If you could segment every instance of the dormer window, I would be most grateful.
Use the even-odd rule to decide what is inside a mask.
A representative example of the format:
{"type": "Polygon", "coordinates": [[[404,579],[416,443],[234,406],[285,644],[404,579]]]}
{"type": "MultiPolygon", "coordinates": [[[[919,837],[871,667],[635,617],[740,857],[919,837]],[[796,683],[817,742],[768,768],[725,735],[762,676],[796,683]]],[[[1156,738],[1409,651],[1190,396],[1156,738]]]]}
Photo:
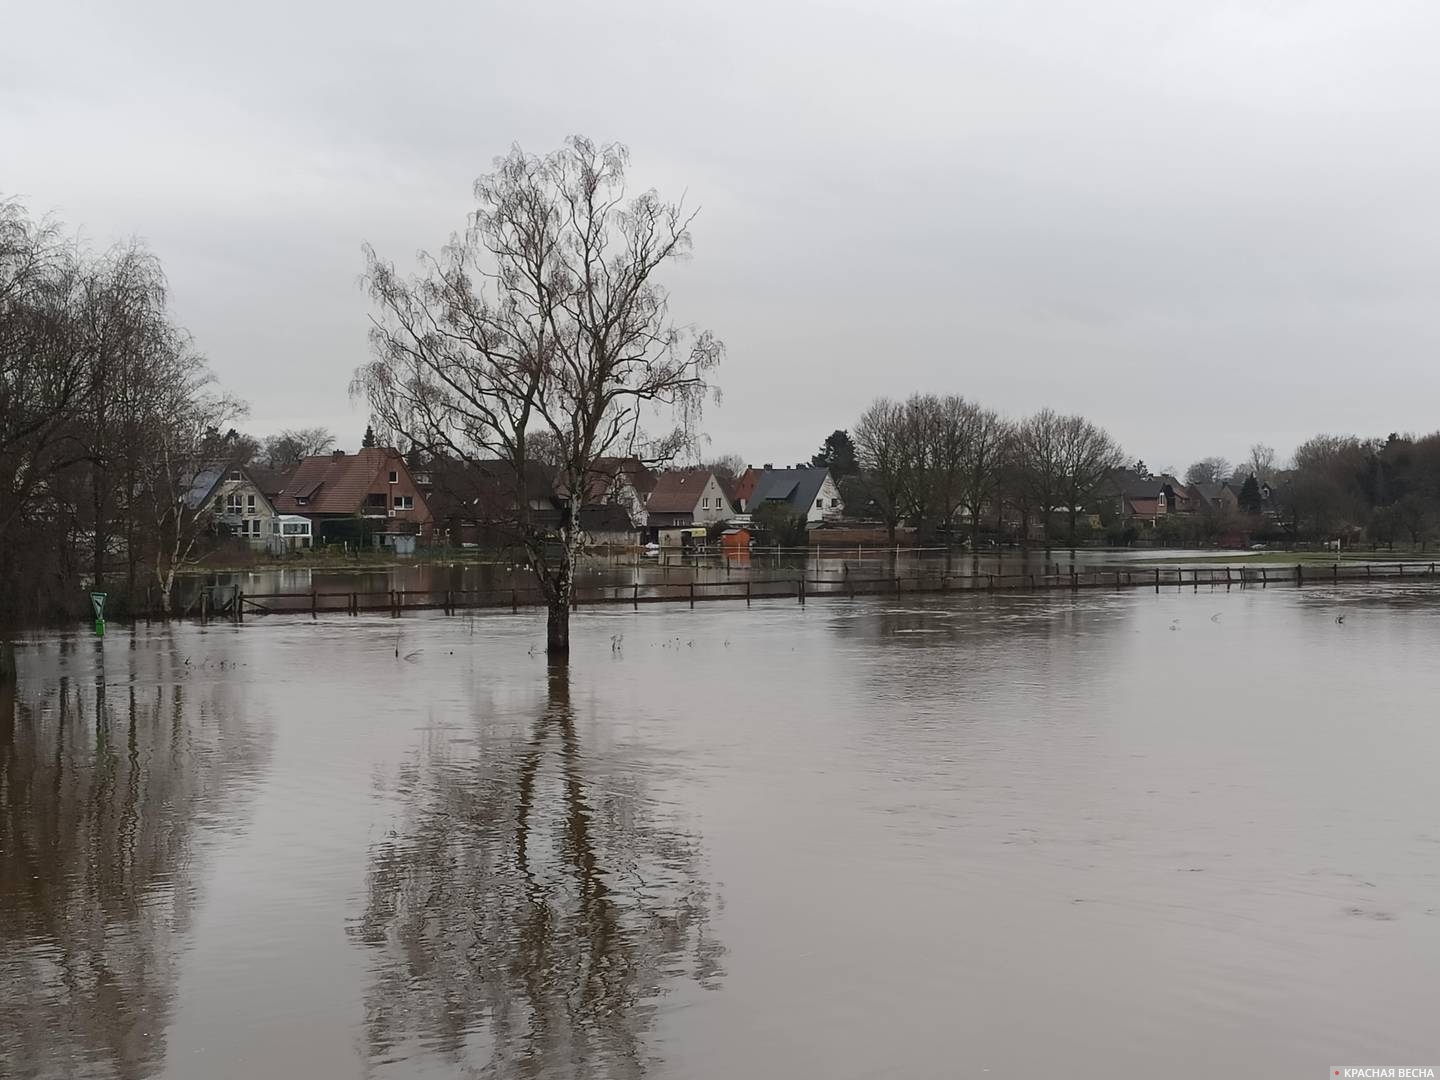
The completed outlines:
{"type": "Polygon", "coordinates": [[[297,496],[294,500],[296,504],[301,506],[308,505],[308,497],[303,497],[297,496]]]}

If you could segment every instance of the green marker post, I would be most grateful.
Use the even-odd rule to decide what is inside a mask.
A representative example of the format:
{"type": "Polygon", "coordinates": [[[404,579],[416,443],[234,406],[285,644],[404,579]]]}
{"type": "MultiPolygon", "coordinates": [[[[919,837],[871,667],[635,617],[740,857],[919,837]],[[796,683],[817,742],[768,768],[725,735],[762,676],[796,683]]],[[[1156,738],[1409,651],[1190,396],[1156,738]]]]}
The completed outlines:
{"type": "Polygon", "coordinates": [[[104,636],[105,631],[104,608],[108,593],[102,592],[91,592],[90,597],[95,616],[95,632],[97,636],[104,636]]]}

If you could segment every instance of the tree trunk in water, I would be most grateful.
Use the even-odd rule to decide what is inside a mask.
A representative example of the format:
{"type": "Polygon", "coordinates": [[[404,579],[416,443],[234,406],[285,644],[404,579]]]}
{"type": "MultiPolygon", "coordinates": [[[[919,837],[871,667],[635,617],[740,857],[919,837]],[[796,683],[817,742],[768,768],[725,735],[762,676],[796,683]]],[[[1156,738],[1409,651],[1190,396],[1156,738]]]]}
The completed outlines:
{"type": "Polygon", "coordinates": [[[555,658],[563,658],[569,655],[569,627],[570,609],[568,595],[566,599],[552,599],[548,606],[546,655],[555,658]]]}
{"type": "Polygon", "coordinates": [[[569,625],[573,586],[573,555],[567,553],[557,570],[548,601],[547,636],[547,656],[558,658],[568,657],[570,648],[569,625]]]}

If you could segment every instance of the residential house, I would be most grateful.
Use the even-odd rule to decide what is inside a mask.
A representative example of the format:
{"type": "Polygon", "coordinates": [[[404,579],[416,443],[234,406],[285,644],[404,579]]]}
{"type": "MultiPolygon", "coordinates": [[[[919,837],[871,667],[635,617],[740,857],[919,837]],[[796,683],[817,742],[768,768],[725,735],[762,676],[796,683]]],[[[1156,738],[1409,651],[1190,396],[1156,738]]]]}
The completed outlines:
{"type": "MultiPolygon", "coordinates": [[[[557,493],[552,468],[539,462],[527,462],[524,485],[517,483],[513,464],[497,458],[473,462],[433,461],[429,467],[431,488],[428,498],[438,529],[452,545],[501,549],[526,542],[526,528],[542,533],[556,532],[560,527],[565,500],[557,493]]],[[[637,539],[630,494],[646,484],[647,470],[634,461],[615,465],[607,480],[599,469],[584,502],[576,518],[586,544],[633,545],[637,539]]]]}
{"type": "Polygon", "coordinates": [[[558,520],[552,469],[539,462],[527,462],[523,485],[517,482],[515,469],[508,460],[494,459],[466,462],[453,459],[436,459],[429,464],[430,486],[427,497],[437,528],[451,545],[500,549],[523,542],[522,520],[544,527],[541,521],[558,520]]]}
{"type": "Polygon", "coordinates": [[[243,466],[212,463],[199,468],[191,479],[183,498],[188,511],[209,514],[214,523],[230,534],[244,539],[251,548],[262,549],[269,547],[277,515],[275,508],[243,466]]]}
{"type": "Polygon", "coordinates": [[[1238,495],[1239,489],[1228,481],[1219,483],[1202,483],[1189,486],[1200,505],[1198,509],[1219,512],[1234,512],[1238,510],[1239,502],[1238,495]]]}
{"type": "Polygon", "coordinates": [[[732,500],[737,510],[743,513],[750,513],[750,503],[755,487],[764,471],[771,470],[773,465],[766,463],[761,470],[748,465],[742,474],[731,485],[732,500]]]}
{"type": "Polygon", "coordinates": [[[634,546],[637,541],[637,530],[627,508],[619,503],[601,503],[584,506],[579,510],[578,521],[585,545],[634,546]]]}
{"type": "Polygon", "coordinates": [[[736,511],[714,473],[705,469],[664,471],[655,477],[655,485],[646,501],[646,537],[665,546],[667,540],[679,546],[678,530],[711,525],[734,518],[736,511]]]}
{"type": "Polygon", "coordinates": [[[792,469],[772,469],[768,467],[761,471],[749,496],[747,506],[752,515],[768,503],[782,503],[804,516],[808,527],[813,527],[842,516],[844,507],[839,489],[828,469],[824,467],[798,466],[792,469]]]}
{"type": "Polygon", "coordinates": [[[646,503],[656,484],[656,474],[636,458],[607,457],[596,460],[591,468],[582,506],[589,507],[616,505],[622,507],[629,516],[632,525],[637,529],[643,529],[646,524],[647,509],[646,503]]]}
{"type": "Polygon", "coordinates": [[[283,491],[289,478],[293,473],[295,467],[284,469],[276,469],[252,464],[245,467],[247,474],[261,492],[273,503],[283,491]]]}
{"type": "Polygon", "coordinates": [[[353,455],[340,451],[303,459],[274,503],[280,513],[302,516],[311,520],[316,542],[335,538],[360,543],[366,536],[374,546],[389,547],[402,554],[413,552],[417,539],[428,539],[433,527],[433,518],[426,500],[413,479],[403,456],[394,448],[366,448],[353,455]]]}

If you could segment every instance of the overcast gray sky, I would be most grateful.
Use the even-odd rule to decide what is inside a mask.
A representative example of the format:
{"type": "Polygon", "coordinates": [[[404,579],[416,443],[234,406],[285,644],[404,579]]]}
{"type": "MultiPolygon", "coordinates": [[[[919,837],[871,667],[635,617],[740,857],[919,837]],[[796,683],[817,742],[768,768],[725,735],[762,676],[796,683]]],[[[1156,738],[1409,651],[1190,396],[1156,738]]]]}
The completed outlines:
{"type": "Polygon", "coordinates": [[[667,274],[677,311],[726,340],[722,404],[706,415],[712,450],[755,461],[796,462],[878,395],[956,391],[1016,415],[1044,406],[1089,414],[1150,465],[1184,465],[1208,453],[1237,458],[1257,439],[1283,453],[1317,430],[1370,434],[1440,428],[1440,213],[1440,71],[1434,64],[1440,5],[1420,2],[1023,2],[747,2],[255,2],[219,5],[180,0],[54,0],[6,6],[0,36],[0,189],[82,228],[97,245],[135,233],[164,259],[178,312],[227,386],[252,404],[252,432],[324,423],[353,449],[366,423],[346,384],[366,350],[361,241],[402,262],[463,224],[473,179],[513,142],[543,153],[574,131],[631,145],[634,181],[701,205],[692,260],[667,274]]]}

